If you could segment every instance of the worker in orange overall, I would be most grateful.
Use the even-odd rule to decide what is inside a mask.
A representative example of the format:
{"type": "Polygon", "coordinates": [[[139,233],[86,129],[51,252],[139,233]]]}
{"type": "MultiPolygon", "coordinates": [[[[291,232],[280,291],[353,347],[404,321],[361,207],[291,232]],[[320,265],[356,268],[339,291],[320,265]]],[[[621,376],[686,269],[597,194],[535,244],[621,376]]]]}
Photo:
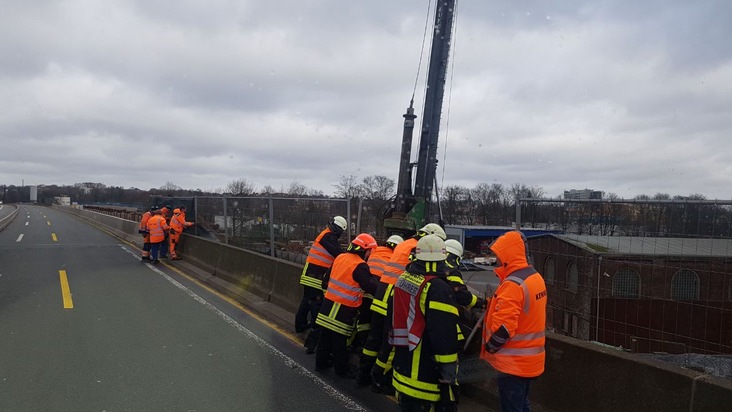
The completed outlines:
{"type": "Polygon", "coordinates": [[[162,215],[160,209],[153,211],[153,215],[147,222],[147,229],[149,233],[151,248],[151,263],[155,264],[159,262],[158,255],[160,251],[161,245],[163,245],[166,238],[166,233],[170,228],[165,219],[162,215]]]}
{"type": "Polygon", "coordinates": [[[501,412],[516,411],[526,412],[530,410],[528,396],[532,381],[544,372],[545,362],[545,340],[547,293],[543,278],[531,265],[525,238],[520,231],[510,231],[499,237],[489,247],[496,256],[497,266],[494,271],[501,281],[489,304],[483,330],[483,346],[481,350],[481,358],[488,361],[497,372],[497,381],[501,412]]]}
{"type": "Polygon", "coordinates": [[[185,213],[186,207],[182,205],[173,210],[173,214],[170,220],[169,253],[172,260],[180,260],[181,258],[177,253],[176,249],[180,239],[180,237],[184,229],[193,225],[193,222],[187,222],[185,213]]]}
{"type": "MultiPolygon", "coordinates": [[[[169,240],[169,234],[166,229],[165,236],[163,242],[160,246],[160,258],[168,258],[169,240]]],[[[164,206],[160,208],[161,216],[165,219],[165,223],[168,224],[170,223],[172,208],[169,204],[165,204],[164,206]]]]}
{"type": "Polygon", "coordinates": [[[139,224],[138,232],[142,235],[143,239],[143,246],[142,250],[141,261],[150,261],[150,252],[151,248],[149,232],[147,228],[147,224],[148,220],[152,217],[155,210],[159,210],[157,206],[153,206],[143,214],[139,224]]]}

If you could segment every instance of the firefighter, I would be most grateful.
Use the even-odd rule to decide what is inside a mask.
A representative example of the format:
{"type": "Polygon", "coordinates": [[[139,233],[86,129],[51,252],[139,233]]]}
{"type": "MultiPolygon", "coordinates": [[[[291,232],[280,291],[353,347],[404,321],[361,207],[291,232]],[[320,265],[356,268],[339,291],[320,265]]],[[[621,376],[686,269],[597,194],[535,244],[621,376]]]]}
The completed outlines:
{"type": "Polygon", "coordinates": [[[447,254],[446,264],[448,267],[448,272],[447,279],[452,286],[456,301],[458,305],[468,308],[485,308],[485,301],[472,293],[465,284],[459,268],[463,253],[463,248],[460,242],[454,239],[447,239],[445,243],[447,254]]]}
{"type": "Polygon", "coordinates": [[[524,235],[518,231],[510,231],[499,237],[489,247],[496,256],[497,266],[494,271],[501,281],[488,307],[488,312],[484,322],[481,358],[487,361],[498,372],[497,379],[501,411],[529,411],[528,395],[532,381],[543,373],[545,361],[545,339],[547,292],[543,277],[532,267],[524,235]]]}
{"type": "MultiPolygon", "coordinates": [[[[434,234],[444,240],[446,235],[443,229],[435,223],[428,223],[417,231],[415,235],[401,243],[395,248],[389,262],[385,268],[380,280],[379,287],[373,301],[371,308],[375,313],[372,318],[372,322],[375,317],[386,316],[393,286],[409,264],[419,239],[429,234],[434,234]]],[[[382,321],[384,328],[380,336],[369,334],[380,341],[380,346],[376,361],[371,372],[371,383],[373,391],[389,395],[393,393],[391,374],[391,367],[393,355],[392,347],[386,338],[391,328],[391,323],[382,321]]]]}
{"type": "Polygon", "coordinates": [[[193,225],[193,223],[186,221],[186,214],[185,216],[186,207],[182,205],[173,210],[173,215],[170,220],[169,252],[172,260],[179,260],[181,259],[176,250],[182,233],[184,229],[193,225]]]}
{"type": "Polygon", "coordinates": [[[308,354],[314,353],[318,342],[319,326],[315,323],[323,297],[322,281],[325,274],[331,267],[334,260],[342,251],[338,240],[347,227],[347,221],[341,216],[336,216],[330,220],[327,228],[318,235],[309,251],[303,271],[300,278],[300,282],[303,286],[304,290],[302,299],[295,317],[295,327],[296,333],[301,333],[310,328],[310,332],[305,340],[304,345],[308,354]]]}
{"type": "MultiPolygon", "coordinates": [[[[378,314],[374,317],[374,312],[370,309],[373,301],[373,296],[364,296],[362,307],[360,309],[358,327],[360,334],[362,329],[366,329],[367,336],[364,342],[359,364],[359,374],[357,383],[360,385],[369,385],[371,382],[371,371],[376,360],[383,338],[384,324],[384,316],[378,314]],[[368,324],[368,328],[364,327],[368,324]]],[[[395,248],[404,241],[402,237],[397,235],[392,235],[387,240],[384,246],[379,246],[371,253],[367,262],[372,276],[379,281],[384,269],[389,262],[395,248]]]]}
{"type": "Polygon", "coordinates": [[[377,286],[377,281],[371,274],[366,260],[373,249],[377,248],[377,242],[370,234],[362,233],[353,239],[346,251],[336,257],[329,273],[324,298],[315,322],[322,327],[316,351],[316,370],[322,371],[333,365],[336,375],[345,378],[356,378],[356,372],[350,369],[348,360],[347,341],[354,331],[364,292],[369,293],[374,293],[377,286]]]}
{"type": "Polygon", "coordinates": [[[149,232],[151,247],[151,263],[155,264],[159,263],[158,256],[161,247],[164,243],[166,233],[170,229],[161,213],[160,209],[153,211],[153,216],[148,220],[146,225],[149,232]]]}
{"type": "Polygon", "coordinates": [[[393,383],[401,409],[405,411],[457,411],[457,386],[458,338],[457,333],[458,311],[452,290],[446,278],[445,260],[447,256],[444,241],[436,235],[427,235],[420,239],[415,250],[414,261],[394,285],[393,302],[389,310],[392,320],[392,330],[389,339],[395,350],[393,362],[393,383]]]}
{"type": "Polygon", "coordinates": [[[138,231],[143,237],[143,245],[141,257],[141,261],[150,261],[150,252],[151,248],[149,231],[147,228],[147,223],[154,213],[159,208],[156,206],[151,206],[149,210],[144,213],[141,218],[138,231]]]}

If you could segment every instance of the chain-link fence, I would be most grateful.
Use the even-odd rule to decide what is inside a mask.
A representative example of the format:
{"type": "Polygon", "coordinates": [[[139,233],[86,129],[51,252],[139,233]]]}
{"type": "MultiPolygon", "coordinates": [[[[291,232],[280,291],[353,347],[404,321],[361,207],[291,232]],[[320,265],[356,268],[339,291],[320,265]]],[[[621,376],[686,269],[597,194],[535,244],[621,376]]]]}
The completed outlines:
{"type": "Polygon", "coordinates": [[[519,226],[559,230],[564,234],[540,236],[528,239],[535,266],[544,276],[548,291],[548,325],[558,331],[587,340],[592,340],[640,352],[732,354],[732,202],[699,200],[564,200],[522,199],[516,211],[519,226]]]}
{"type": "Polygon", "coordinates": [[[384,230],[378,226],[375,210],[363,206],[361,202],[353,202],[349,199],[333,198],[248,197],[221,196],[223,197],[157,197],[152,200],[155,205],[168,205],[174,208],[184,204],[187,209],[187,217],[189,221],[195,221],[196,225],[188,229],[188,233],[300,263],[304,263],[308,248],[333,217],[339,215],[347,218],[351,230],[341,237],[342,243],[347,244],[352,237],[363,231],[376,235],[384,230]]]}

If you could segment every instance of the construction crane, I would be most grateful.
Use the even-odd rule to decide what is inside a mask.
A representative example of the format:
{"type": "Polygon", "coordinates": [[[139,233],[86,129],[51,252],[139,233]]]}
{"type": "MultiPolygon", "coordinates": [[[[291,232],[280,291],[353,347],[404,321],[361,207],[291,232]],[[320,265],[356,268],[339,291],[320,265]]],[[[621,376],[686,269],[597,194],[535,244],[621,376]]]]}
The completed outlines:
{"type": "MultiPolygon", "coordinates": [[[[416,162],[411,162],[412,142],[416,116],[414,112],[414,98],[412,98],[405,114],[397,189],[396,194],[383,213],[385,231],[390,234],[410,235],[424,225],[430,217],[431,201],[436,178],[438,138],[446,80],[456,0],[438,0],[436,5],[426,88],[418,155],[416,162]],[[412,170],[416,166],[413,190],[412,188],[412,170]]],[[[442,224],[441,216],[438,223],[442,224]]]]}

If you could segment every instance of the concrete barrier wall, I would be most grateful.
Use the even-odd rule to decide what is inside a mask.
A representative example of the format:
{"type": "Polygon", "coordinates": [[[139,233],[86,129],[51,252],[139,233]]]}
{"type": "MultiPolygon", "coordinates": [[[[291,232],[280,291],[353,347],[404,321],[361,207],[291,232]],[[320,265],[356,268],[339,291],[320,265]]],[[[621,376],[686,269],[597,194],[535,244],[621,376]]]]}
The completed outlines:
{"type": "Polygon", "coordinates": [[[224,280],[235,287],[247,291],[290,311],[295,312],[302,296],[302,289],[298,282],[303,266],[291,262],[243,249],[184,234],[180,242],[181,253],[185,255],[187,260],[214,276],[224,280]]]}
{"type": "Polygon", "coordinates": [[[642,359],[632,354],[555,334],[550,334],[547,339],[546,373],[533,384],[531,398],[542,405],[558,411],[582,411],[590,409],[597,412],[625,410],[656,411],[726,411],[732,404],[732,382],[663,362],[649,359],[642,359]]]}
{"type": "Polygon", "coordinates": [[[0,231],[2,230],[10,224],[18,214],[18,210],[17,205],[5,205],[5,207],[14,208],[14,210],[7,216],[1,219],[0,220],[0,231]]]}
{"type": "MultiPolygon", "coordinates": [[[[730,410],[732,403],[732,382],[656,360],[639,358],[631,354],[556,334],[549,334],[547,338],[547,353],[546,372],[532,386],[531,399],[542,406],[541,410],[549,410],[566,412],[592,410],[596,412],[624,410],[706,412],[730,410]]],[[[299,281],[302,265],[184,234],[180,247],[187,261],[213,276],[294,313],[301,298],[302,290],[299,281]]],[[[141,245],[136,223],[97,213],[64,207],[59,208],[101,225],[124,239],[130,239],[141,245]]],[[[496,393],[495,380],[477,382],[464,389],[474,397],[492,397],[491,403],[495,402],[496,393]]]]}

